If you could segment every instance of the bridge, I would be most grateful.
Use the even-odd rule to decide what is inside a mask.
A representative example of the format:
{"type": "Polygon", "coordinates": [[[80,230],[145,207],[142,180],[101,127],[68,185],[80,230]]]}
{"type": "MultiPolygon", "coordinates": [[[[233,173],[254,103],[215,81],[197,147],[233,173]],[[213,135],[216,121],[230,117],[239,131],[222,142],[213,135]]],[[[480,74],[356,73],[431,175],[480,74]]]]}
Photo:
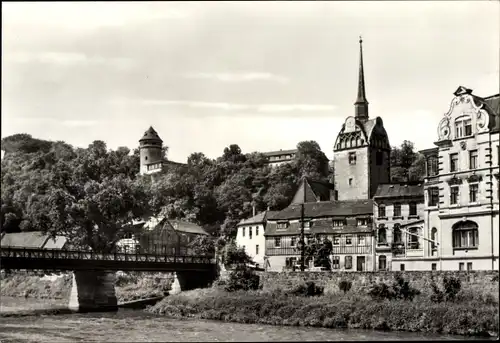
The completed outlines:
{"type": "Polygon", "coordinates": [[[90,251],[51,249],[41,249],[11,246],[0,249],[0,268],[11,270],[40,270],[73,271],[73,284],[69,302],[70,308],[81,312],[111,310],[117,310],[117,302],[114,285],[116,271],[174,272],[174,282],[171,293],[176,293],[184,290],[207,286],[214,280],[217,272],[216,259],[212,256],[175,255],[139,253],[98,253],[90,251]]]}

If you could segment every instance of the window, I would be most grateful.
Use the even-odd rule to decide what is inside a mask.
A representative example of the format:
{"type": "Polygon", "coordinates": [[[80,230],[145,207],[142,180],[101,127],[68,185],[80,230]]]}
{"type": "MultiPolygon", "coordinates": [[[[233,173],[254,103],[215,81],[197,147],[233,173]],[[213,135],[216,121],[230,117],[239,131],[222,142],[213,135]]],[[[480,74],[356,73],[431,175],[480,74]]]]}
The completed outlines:
{"type": "Polygon", "coordinates": [[[245,237],[245,227],[242,227],[242,237],[245,237]]]}
{"type": "Polygon", "coordinates": [[[367,226],[368,224],[368,219],[366,218],[358,218],[357,221],[357,226],[367,226]]]}
{"type": "Polygon", "coordinates": [[[477,150],[473,150],[469,152],[469,169],[477,169],[478,167],[478,152],[477,150]]]}
{"type": "Polygon", "coordinates": [[[432,271],[436,271],[437,269],[437,264],[436,263],[432,263],[431,265],[431,269],[432,271]]]}
{"type": "Polygon", "coordinates": [[[364,246],[366,242],[365,237],[364,235],[359,235],[358,238],[358,245],[360,246],[364,246]]]}
{"type": "Polygon", "coordinates": [[[356,163],[356,153],[354,152],[349,152],[348,158],[349,160],[349,164],[351,165],[355,165],[356,163]]]}
{"type": "Polygon", "coordinates": [[[470,117],[466,116],[465,116],[458,118],[455,122],[455,138],[459,138],[468,136],[472,135],[472,123],[470,117]]]}
{"type": "Polygon", "coordinates": [[[471,221],[464,221],[454,224],[452,228],[453,234],[453,247],[458,249],[471,248],[478,248],[478,227],[476,223],[471,221]]]}
{"type": "Polygon", "coordinates": [[[259,232],[259,228],[260,227],[256,226],[255,231],[255,236],[258,236],[259,232]]]}
{"type": "Polygon", "coordinates": [[[468,262],[467,265],[467,271],[472,271],[473,270],[472,267],[472,262],[468,262]]]}
{"type": "Polygon", "coordinates": [[[464,271],[464,264],[465,263],[461,262],[459,264],[459,271],[464,271]]]}
{"type": "Polygon", "coordinates": [[[417,216],[417,204],[414,202],[410,202],[409,205],[409,215],[412,216],[417,216]]]}
{"type": "Polygon", "coordinates": [[[478,200],[478,184],[470,184],[469,187],[469,199],[470,203],[476,203],[478,200]]]}
{"type": "Polygon", "coordinates": [[[381,255],[380,257],[379,255],[379,268],[377,269],[382,270],[387,270],[387,259],[385,255],[381,255]]]}
{"type": "Polygon", "coordinates": [[[407,235],[408,239],[408,249],[419,249],[420,247],[420,230],[419,228],[413,227],[408,230],[409,234],[407,235]]]}
{"type": "Polygon", "coordinates": [[[340,256],[333,256],[332,259],[332,269],[339,269],[340,267],[340,256]]]}
{"type": "Polygon", "coordinates": [[[252,239],[252,227],[249,227],[249,239],[252,239]]]}
{"type": "Polygon", "coordinates": [[[258,255],[259,253],[259,245],[256,245],[255,248],[255,254],[258,255]]]}
{"type": "Polygon", "coordinates": [[[287,229],[288,225],[288,222],[281,222],[277,223],[277,229],[287,229]]]}
{"type": "Polygon", "coordinates": [[[333,238],[333,245],[340,245],[340,235],[334,235],[333,238]]]}
{"type": "Polygon", "coordinates": [[[352,269],[352,256],[345,256],[345,269],[352,269]]]}
{"type": "Polygon", "coordinates": [[[291,242],[290,240],[291,244],[290,242],[291,247],[295,247],[296,246],[297,238],[295,237],[291,237],[291,242]]]}
{"type": "Polygon", "coordinates": [[[435,156],[430,156],[427,160],[427,175],[430,176],[434,176],[438,174],[438,158],[435,156]]]}
{"type": "Polygon", "coordinates": [[[450,188],[450,203],[451,205],[455,205],[458,204],[459,194],[459,187],[457,186],[453,186],[451,187],[450,188]]]}
{"type": "Polygon", "coordinates": [[[346,245],[352,245],[352,237],[351,235],[347,235],[345,239],[346,241],[346,245]]]}
{"type": "Polygon", "coordinates": [[[376,165],[382,165],[383,163],[383,155],[382,151],[377,151],[376,154],[376,165]]]}
{"type": "Polygon", "coordinates": [[[380,204],[378,207],[378,217],[386,217],[386,208],[384,204],[380,204]]]}
{"type": "Polygon", "coordinates": [[[432,250],[436,250],[437,248],[436,239],[437,241],[437,230],[434,226],[431,230],[431,240],[434,242],[431,242],[431,248],[432,250]]]}
{"type": "Polygon", "coordinates": [[[311,226],[311,222],[308,220],[304,220],[303,223],[305,229],[309,229],[311,226]]]}
{"type": "Polygon", "coordinates": [[[402,243],[402,234],[399,223],[394,225],[393,238],[393,242],[396,243],[402,243]]]}
{"type": "Polygon", "coordinates": [[[405,271],[405,265],[404,264],[400,264],[400,271],[405,271]]]}
{"type": "Polygon", "coordinates": [[[333,226],[336,227],[340,227],[344,225],[344,221],[342,220],[333,220],[333,226]]]}
{"type": "Polygon", "coordinates": [[[429,200],[428,205],[431,206],[437,206],[439,201],[439,189],[436,187],[432,187],[428,189],[429,200]]]}
{"type": "Polygon", "coordinates": [[[386,244],[387,242],[386,229],[383,224],[379,226],[378,235],[378,243],[381,244],[386,244]]]}
{"type": "Polygon", "coordinates": [[[350,187],[351,185],[352,187],[353,179],[353,178],[349,178],[348,182],[350,187]]]}
{"type": "Polygon", "coordinates": [[[450,154],[450,172],[454,172],[458,170],[458,154],[456,153],[452,153],[454,154],[450,154]]]}
{"type": "Polygon", "coordinates": [[[275,237],[274,240],[274,245],[276,248],[280,248],[281,246],[281,237],[275,237]]]}
{"type": "Polygon", "coordinates": [[[395,203],[394,206],[394,211],[393,216],[396,217],[401,217],[401,204],[399,203],[395,203]]]}

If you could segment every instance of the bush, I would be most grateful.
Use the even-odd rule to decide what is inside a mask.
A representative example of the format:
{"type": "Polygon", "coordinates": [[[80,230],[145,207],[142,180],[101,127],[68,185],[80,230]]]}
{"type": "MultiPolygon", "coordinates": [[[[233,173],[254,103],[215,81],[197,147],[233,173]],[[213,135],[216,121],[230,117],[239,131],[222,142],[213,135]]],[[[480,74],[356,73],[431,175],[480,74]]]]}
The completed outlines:
{"type": "Polygon", "coordinates": [[[244,267],[238,267],[237,269],[233,270],[230,274],[228,279],[225,284],[225,291],[232,292],[240,290],[246,290],[244,291],[253,290],[259,289],[260,277],[254,273],[251,269],[244,267]]]}
{"type": "Polygon", "coordinates": [[[308,281],[306,282],[298,285],[288,291],[287,293],[298,296],[319,296],[323,294],[324,292],[324,287],[318,286],[312,281],[308,281]]]}
{"type": "Polygon", "coordinates": [[[341,280],[339,283],[339,289],[344,292],[344,294],[348,292],[351,288],[352,286],[352,282],[348,280],[341,280]]]}
{"type": "Polygon", "coordinates": [[[392,289],[385,283],[373,283],[369,288],[367,294],[371,296],[374,300],[393,299],[394,297],[394,293],[392,289]]]}
{"type": "Polygon", "coordinates": [[[402,276],[398,275],[395,279],[391,287],[385,283],[376,283],[371,285],[368,291],[368,295],[369,295],[374,299],[380,300],[387,299],[391,300],[394,299],[413,300],[416,295],[420,294],[420,291],[410,286],[408,281],[405,280],[402,276]]]}
{"type": "Polygon", "coordinates": [[[442,302],[445,298],[445,293],[441,291],[437,284],[433,281],[432,281],[431,285],[432,291],[431,298],[430,296],[431,301],[438,303],[442,302]]]}
{"type": "Polygon", "coordinates": [[[453,277],[449,277],[445,276],[443,279],[443,283],[444,289],[446,296],[446,300],[451,301],[455,299],[461,288],[461,282],[459,278],[453,277]]]}

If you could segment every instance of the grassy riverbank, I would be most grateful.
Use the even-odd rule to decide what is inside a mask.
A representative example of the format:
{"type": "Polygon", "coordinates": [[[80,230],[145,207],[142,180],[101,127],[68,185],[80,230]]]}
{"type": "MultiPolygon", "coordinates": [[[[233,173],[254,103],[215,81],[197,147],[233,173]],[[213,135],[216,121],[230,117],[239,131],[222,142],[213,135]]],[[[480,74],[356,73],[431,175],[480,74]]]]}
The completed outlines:
{"type": "Polygon", "coordinates": [[[215,288],[200,289],[170,296],[146,310],[151,313],[173,317],[191,317],[201,319],[220,320],[228,322],[333,328],[369,329],[483,336],[497,335],[499,328],[498,302],[482,302],[461,298],[453,302],[433,303],[427,296],[419,295],[413,301],[393,300],[373,301],[370,297],[349,292],[310,297],[296,296],[280,291],[250,291],[228,292],[215,288]]]}
{"type": "MultiPolygon", "coordinates": [[[[45,277],[34,275],[17,273],[1,277],[1,296],[32,298],[43,299],[61,299],[68,302],[72,285],[72,278],[71,274],[63,274],[59,276],[45,277]]],[[[131,273],[129,274],[121,274],[116,277],[115,288],[118,302],[126,302],[136,300],[162,296],[171,289],[172,278],[154,274],[146,275],[138,273],[131,273]]]]}

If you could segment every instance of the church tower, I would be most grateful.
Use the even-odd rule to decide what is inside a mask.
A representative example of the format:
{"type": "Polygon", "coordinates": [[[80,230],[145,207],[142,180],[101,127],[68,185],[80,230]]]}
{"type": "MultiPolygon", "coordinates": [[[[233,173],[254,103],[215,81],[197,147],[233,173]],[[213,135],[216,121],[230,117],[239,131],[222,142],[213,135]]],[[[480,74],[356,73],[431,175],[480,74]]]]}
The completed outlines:
{"type": "Polygon", "coordinates": [[[336,196],[338,200],[371,199],[375,193],[379,184],[390,182],[390,146],[387,134],[383,125],[382,118],[369,119],[368,102],[366,98],[363,59],[362,40],[360,36],[360,54],[357,98],[354,104],[355,108],[355,115],[347,117],[341,129],[334,146],[334,163],[336,196]]]}
{"type": "Polygon", "coordinates": [[[140,175],[152,173],[151,172],[161,168],[163,160],[162,151],[162,144],[163,142],[156,131],[151,126],[144,134],[142,138],[139,140],[140,158],[140,175]]]}

